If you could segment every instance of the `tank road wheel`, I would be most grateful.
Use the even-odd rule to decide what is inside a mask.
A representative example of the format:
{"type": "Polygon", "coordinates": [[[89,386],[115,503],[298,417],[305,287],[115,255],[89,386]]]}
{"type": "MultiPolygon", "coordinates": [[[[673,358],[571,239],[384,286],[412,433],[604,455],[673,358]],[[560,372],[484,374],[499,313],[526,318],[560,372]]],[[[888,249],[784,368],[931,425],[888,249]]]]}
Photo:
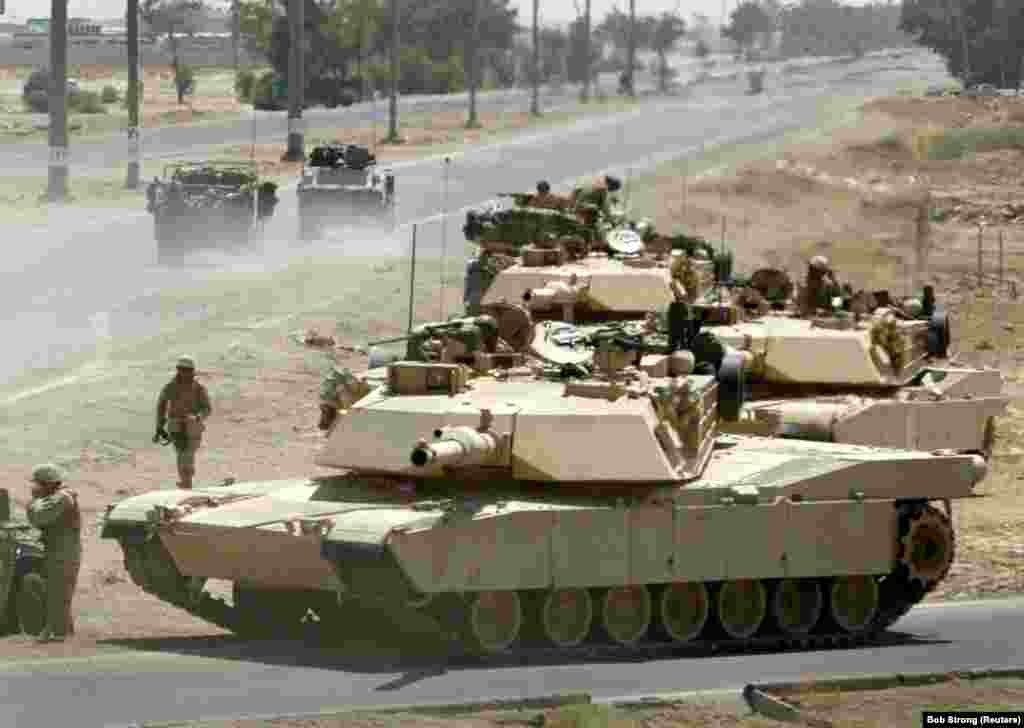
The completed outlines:
{"type": "Polygon", "coordinates": [[[758,630],[766,617],[768,600],[766,590],[762,582],[757,580],[736,580],[723,583],[716,596],[716,602],[718,621],[726,635],[734,639],[746,639],[752,637],[758,630]]]}
{"type": "Polygon", "coordinates": [[[835,625],[847,632],[854,633],[867,629],[878,611],[880,603],[878,581],[872,576],[846,576],[834,578],[829,591],[829,615],[835,625]]]}
{"type": "Polygon", "coordinates": [[[608,589],[600,599],[600,615],[599,622],[602,635],[616,644],[627,646],[634,645],[642,639],[650,627],[653,609],[650,591],[645,586],[627,586],[608,589]]]}
{"type": "Polygon", "coordinates": [[[711,599],[705,584],[701,582],[684,582],[666,585],[661,591],[657,600],[657,614],[656,625],[658,633],[676,643],[684,643],[695,639],[703,630],[710,616],[711,599]]]}
{"type": "Polygon", "coordinates": [[[519,637],[523,621],[522,603],[518,592],[511,590],[481,592],[473,596],[468,608],[467,621],[467,635],[473,648],[486,653],[499,653],[511,647],[519,637]]]}
{"type": "Polygon", "coordinates": [[[36,572],[28,572],[21,578],[16,597],[16,609],[19,629],[25,634],[32,636],[38,635],[44,630],[46,619],[46,585],[44,577],[36,572]]]}
{"type": "Polygon", "coordinates": [[[948,518],[937,509],[931,506],[927,506],[919,512],[910,516],[906,533],[902,539],[902,563],[906,566],[909,579],[917,582],[926,589],[942,580],[946,575],[954,559],[955,551],[955,537],[948,518]]]}
{"type": "Polygon", "coordinates": [[[774,623],[783,634],[789,636],[803,636],[808,634],[817,623],[824,609],[824,598],[819,583],[813,579],[784,579],[777,583],[772,591],[770,610],[774,623]]]}
{"type": "Polygon", "coordinates": [[[559,647],[572,647],[581,644],[591,631],[594,615],[594,606],[590,593],[584,589],[559,589],[549,591],[543,595],[540,612],[540,619],[543,637],[552,644],[559,647]]]}

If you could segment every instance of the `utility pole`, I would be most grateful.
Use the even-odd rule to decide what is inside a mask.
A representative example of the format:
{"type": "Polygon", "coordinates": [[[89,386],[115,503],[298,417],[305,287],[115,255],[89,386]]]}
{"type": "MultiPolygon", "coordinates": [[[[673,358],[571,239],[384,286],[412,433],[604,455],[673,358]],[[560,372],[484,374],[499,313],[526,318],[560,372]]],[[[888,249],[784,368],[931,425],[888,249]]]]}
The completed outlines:
{"type": "Polygon", "coordinates": [[[583,61],[584,71],[584,76],[583,85],[581,91],[581,102],[588,103],[590,96],[591,74],[591,0],[585,0],[584,28],[584,57],[583,61]]]}
{"type": "Polygon", "coordinates": [[[399,0],[391,0],[391,6],[392,42],[390,64],[391,76],[389,108],[389,133],[382,143],[399,144],[403,142],[398,132],[398,106],[397,102],[399,82],[399,50],[400,46],[399,39],[399,0]]]}
{"type": "Polygon", "coordinates": [[[628,93],[631,98],[635,98],[635,92],[634,88],[635,76],[634,72],[635,66],[636,41],[635,38],[635,0],[629,0],[629,22],[628,45],[628,93]]]}
{"type": "Polygon", "coordinates": [[[533,0],[532,46],[532,85],[531,114],[534,116],[541,116],[539,105],[539,81],[540,65],[539,42],[539,0],[533,0]]]}
{"type": "Polygon", "coordinates": [[[127,94],[129,121],[127,133],[132,157],[128,163],[125,189],[138,189],[140,183],[141,151],[140,109],[142,92],[140,86],[139,21],[138,0],[127,0],[126,15],[126,24],[128,51],[128,85],[127,94]]]}
{"type": "Polygon", "coordinates": [[[467,73],[469,85],[469,107],[468,118],[464,128],[475,129],[482,127],[477,116],[476,101],[477,81],[479,73],[479,55],[478,51],[479,41],[479,30],[480,0],[473,0],[471,14],[470,38],[468,44],[467,73]]]}
{"type": "Polygon", "coordinates": [[[48,103],[49,122],[48,137],[49,152],[48,173],[48,183],[46,198],[48,202],[68,202],[68,175],[67,75],[67,0],[51,0],[50,37],[50,85],[48,103]]]}
{"type": "Polygon", "coordinates": [[[301,161],[304,156],[304,138],[302,126],[302,66],[304,58],[303,48],[304,0],[289,0],[288,14],[289,34],[288,91],[288,126],[287,147],[283,161],[301,161]]]}

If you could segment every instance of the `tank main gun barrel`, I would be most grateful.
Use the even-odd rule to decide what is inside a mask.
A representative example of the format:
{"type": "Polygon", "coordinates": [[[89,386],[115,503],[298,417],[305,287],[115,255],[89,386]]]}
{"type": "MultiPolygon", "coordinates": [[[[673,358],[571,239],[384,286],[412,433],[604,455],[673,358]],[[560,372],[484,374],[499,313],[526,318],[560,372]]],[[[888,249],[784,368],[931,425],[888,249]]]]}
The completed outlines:
{"type": "Polygon", "coordinates": [[[589,293],[589,282],[578,282],[552,281],[543,287],[528,289],[523,293],[523,300],[531,310],[545,310],[560,305],[575,305],[586,299],[589,293]]]}
{"type": "Polygon", "coordinates": [[[482,464],[492,457],[498,449],[497,439],[494,435],[465,426],[441,428],[435,431],[435,442],[429,443],[423,439],[412,449],[411,462],[415,467],[424,467],[429,465],[460,466],[482,464]]]}

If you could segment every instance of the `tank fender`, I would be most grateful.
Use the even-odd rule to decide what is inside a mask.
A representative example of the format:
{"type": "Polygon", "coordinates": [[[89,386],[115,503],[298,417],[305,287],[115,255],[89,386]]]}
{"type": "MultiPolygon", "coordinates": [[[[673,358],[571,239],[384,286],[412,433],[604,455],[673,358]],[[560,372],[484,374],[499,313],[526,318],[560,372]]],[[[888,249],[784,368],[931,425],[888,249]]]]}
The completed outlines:
{"type": "Polygon", "coordinates": [[[727,351],[718,370],[717,378],[718,384],[718,404],[720,417],[727,421],[734,421],[738,420],[743,404],[749,399],[748,378],[747,368],[748,358],[740,351],[727,351]]]}
{"type": "Polygon", "coordinates": [[[939,358],[946,358],[951,344],[951,329],[949,317],[942,305],[936,307],[929,320],[927,335],[927,344],[928,352],[931,356],[939,358]]]}

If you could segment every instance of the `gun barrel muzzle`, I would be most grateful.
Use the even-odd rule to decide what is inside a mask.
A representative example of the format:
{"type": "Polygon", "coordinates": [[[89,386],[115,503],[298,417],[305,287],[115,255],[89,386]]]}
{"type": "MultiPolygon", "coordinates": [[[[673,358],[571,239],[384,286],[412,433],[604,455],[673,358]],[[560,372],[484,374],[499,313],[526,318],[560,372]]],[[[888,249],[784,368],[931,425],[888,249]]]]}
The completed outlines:
{"type": "Polygon", "coordinates": [[[578,303],[583,293],[583,289],[579,287],[570,285],[562,281],[555,281],[543,287],[528,289],[523,293],[523,299],[529,308],[535,310],[544,310],[557,305],[578,303]]]}
{"type": "Polygon", "coordinates": [[[424,467],[430,465],[473,465],[487,460],[497,448],[496,438],[488,433],[483,433],[469,427],[454,427],[443,430],[440,438],[431,443],[417,445],[411,452],[411,464],[416,467],[424,467]]]}

